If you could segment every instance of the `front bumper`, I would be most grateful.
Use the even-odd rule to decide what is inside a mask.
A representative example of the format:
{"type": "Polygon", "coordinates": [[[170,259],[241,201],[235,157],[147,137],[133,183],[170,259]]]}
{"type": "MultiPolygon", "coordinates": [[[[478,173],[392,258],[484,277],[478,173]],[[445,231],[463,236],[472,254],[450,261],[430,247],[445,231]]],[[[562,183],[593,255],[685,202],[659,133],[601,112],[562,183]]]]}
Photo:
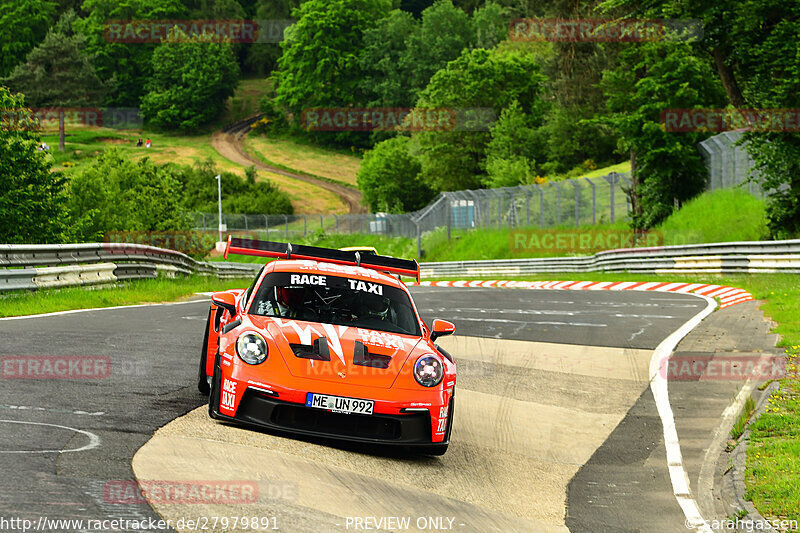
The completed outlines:
{"type": "Polygon", "coordinates": [[[243,396],[233,420],[278,430],[301,434],[369,443],[386,443],[402,445],[431,444],[431,418],[428,412],[398,415],[381,414],[365,415],[336,413],[299,404],[271,398],[253,389],[248,389],[243,396]]]}
{"type": "Polygon", "coordinates": [[[217,397],[211,404],[210,415],[216,419],[305,436],[320,437],[369,444],[394,445],[406,447],[425,446],[448,446],[449,434],[443,440],[433,441],[431,413],[428,409],[396,414],[376,412],[371,415],[337,413],[309,407],[302,403],[280,399],[256,387],[246,388],[232,416],[221,412],[218,406],[222,378],[218,377],[213,385],[211,394],[217,397]]]}

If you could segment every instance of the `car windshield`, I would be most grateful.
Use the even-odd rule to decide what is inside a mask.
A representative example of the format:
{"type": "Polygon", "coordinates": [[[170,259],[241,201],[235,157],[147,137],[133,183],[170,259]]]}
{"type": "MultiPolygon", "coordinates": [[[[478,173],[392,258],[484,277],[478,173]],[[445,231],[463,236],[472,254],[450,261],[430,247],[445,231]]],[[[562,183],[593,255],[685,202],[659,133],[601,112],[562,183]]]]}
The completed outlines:
{"type": "Polygon", "coordinates": [[[273,273],[266,275],[249,309],[250,314],[335,324],[416,336],[420,335],[419,324],[407,293],[399,288],[375,282],[338,276],[298,273],[273,273]]]}

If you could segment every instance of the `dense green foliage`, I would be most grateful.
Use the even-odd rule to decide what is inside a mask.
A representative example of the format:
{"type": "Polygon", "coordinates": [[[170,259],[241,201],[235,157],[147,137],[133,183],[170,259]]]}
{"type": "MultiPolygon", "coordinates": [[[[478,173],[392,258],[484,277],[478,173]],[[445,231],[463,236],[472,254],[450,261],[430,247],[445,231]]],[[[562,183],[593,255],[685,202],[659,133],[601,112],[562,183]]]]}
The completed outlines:
{"type": "Polygon", "coordinates": [[[187,8],[178,0],[85,0],[81,7],[86,17],[75,22],[75,29],[87,37],[87,51],[95,57],[95,63],[101,80],[109,85],[110,90],[104,102],[107,105],[136,107],[145,93],[145,85],[152,75],[152,55],[158,45],[154,43],[136,42],[123,42],[119,39],[108,38],[106,24],[110,21],[161,20],[180,19],[185,17],[187,8]]]}
{"type": "Polygon", "coordinates": [[[365,91],[361,84],[364,72],[360,59],[360,53],[363,47],[364,33],[374,22],[389,13],[390,7],[389,0],[310,0],[301,5],[293,14],[299,20],[289,31],[282,45],[283,51],[274,76],[277,83],[276,101],[299,119],[302,109],[313,107],[360,105],[365,102],[365,91]]]}
{"type": "Polygon", "coordinates": [[[91,241],[102,240],[104,233],[111,231],[160,231],[189,229],[189,220],[182,212],[180,185],[168,167],[157,165],[146,159],[136,162],[124,158],[118,150],[111,149],[106,151],[87,167],[74,174],[70,180],[68,205],[75,233],[83,240],[91,241]]]}
{"type": "Polygon", "coordinates": [[[45,0],[0,0],[0,78],[9,75],[15,66],[21,62],[31,50],[39,44],[47,33],[55,11],[56,3],[45,0]]]}
{"type": "Polygon", "coordinates": [[[420,162],[410,151],[409,138],[405,136],[398,136],[378,143],[375,148],[366,154],[358,173],[358,185],[364,192],[363,201],[374,212],[402,213],[422,208],[433,197],[433,191],[419,179],[420,162]]]}
{"type": "MultiPolygon", "coordinates": [[[[256,132],[297,136],[353,152],[365,151],[365,167],[358,182],[371,208],[393,211],[413,209],[436,192],[453,189],[510,186],[577,175],[583,170],[631,160],[632,186],[629,192],[635,227],[653,227],[705,188],[707,176],[696,144],[716,131],[668,132],[662,127],[660,113],[669,108],[800,108],[800,0],[722,0],[715,2],[608,0],[522,0],[97,0],[0,0],[0,76],[32,106],[125,106],[140,108],[147,127],[190,132],[231,118],[232,96],[240,72],[268,77],[263,94],[255,95],[266,115],[256,132]],[[526,17],[569,19],[621,18],[699,20],[703,32],[689,41],[671,34],[652,42],[533,41],[522,38],[509,21],[526,17]],[[266,20],[280,27],[280,19],[296,18],[281,42],[240,43],[195,36],[157,42],[115,37],[112,25],[143,21],[244,19],[266,20]],[[446,127],[404,127],[366,132],[343,126],[336,131],[309,131],[303,128],[303,111],[318,108],[392,108],[453,115],[455,122],[446,127]]],[[[748,149],[770,195],[766,211],[771,237],[800,235],[800,133],[748,131],[748,149]]],[[[235,205],[238,212],[289,210],[272,185],[249,184],[240,195],[269,199],[235,205]]]]}
{"type": "Polygon", "coordinates": [[[0,86],[0,110],[15,110],[13,114],[3,114],[0,118],[0,190],[4,191],[0,197],[0,243],[57,243],[64,239],[67,225],[63,203],[63,175],[51,172],[52,158],[45,152],[38,150],[39,138],[30,128],[34,121],[25,107],[24,97],[12,93],[0,86]]]}
{"type": "Polygon", "coordinates": [[[234,93],[239,77],[239,69],[230,44],[202,36],[187,37],[182,31],[171,31],[169,37],[158,46],[152,57],[153,75],[147,85],[147,94],[142,98],[141,111],[144,118],[158,128],[191,131],[219,117],[225,103],[234,93]]]}
{"type": "MultiPolygon", "coordinates": [[[[711,63],[727,97],[727,104],[738,109],[797,109],[800,101],[800,21],[797,16],[800,6],[799,0],[724,0],[716,2],[684,2],[680,0],[658,0],[644,4],[630,0],[608,0],[602,5],[605,9],[628,16],[681,17],[700,19],[703,23],[703,39],[693,44],[692,53],[698,60],[711,63]]],[[[773,190],[767,209],[770,231],[773,236],[782,237],[800,234],[800,133],[768,132],[753,130],[746,135],[750,152],[765,187],[773,190]]],[[[703,107],[714,107],[707,100],[703,107]]]]}
{"type": "Polygon", "coordinates": [[[217,210],[218,196],[216,175],[221,174],[223,197],[223,211],[227,213],[248,214],[291,214],[293,209],[288,196],[269,181],[256,181],[255,168],[247,168],[245,181],[235,174],[228,172],[220,172],[211,161],[197,163],[191,167],[182,166],[177,169],[176,177],[183,192],[184,205],[187,210],[199,212],[213,212],[217,210]]]}
{"type": "MultiPolygon", "coordinates": [[[[146,158],[139,161],[132,161],[123,157],[118,149],[109,149],[70,178],[68,206],[73,230],[80,240],[100,240],[108,231],[161,231],[190,229],[190,221],[187,213],[194,211],[217,211],[217,183],[215,176],[220,173],[211,162],[198,163],[192,167],[169,164],[158,165],[146,158]]],[[[225,212],[258,214],[291,213],[292,208],[288,197],[269,181],[255,181],[255,172],[250,170],[245,181],[233,173],[221,173],[224,196],[223,208],[225,212]]]]}
{"type": "MultiPolygon", "coordinates": [[[[421,94],[417,105],[421,108],[485,109],[495,116],[502,116],[503,111],[511,107],[524,123],[535,126],[541,125],[546,104],[541,97],[545,80],[532,54],[522,51],[506,51],[478,49],[463,54],[434,75],[429,84],[421,94]]],[[[422,180],[435,190],[454,190],[477,187],[490,180],[484,172],[487,147],[492,139],[489,120],[477,117],[474,129],[468,120],[457,121],[454,128],[443,131],[422,131],[415,135],[420,155],[422,180]]],[[[537,145],[535,138],[527,138],[521,146],[508,148],[514,161],[526,145],[537,145]]],[[[527,129],[514,134],[524,135],[531,132],[527,129]]],[[[509,121],[507,112],[504,121],[509,121]]]]}
{"type": "MultiPolygon", "coordinates": [[[[41,107],[88,107],[98,103],[104,92],[104,88],[89,57],[85,52],[85,37],[79,34],[72,34],[71,24],[75,17],[74,12],[69,12],[60,19],[57,25],[49,31],[42,42],[27,55],[24,62],[18,65],[4,81],[12,90],[25,94],[27,103],[32,106],[41,107]]],[[[65,120],[63,111],[59,116],[60,124],[59,149],[63,151],[65,130],[64,125],[65,120]]]]}
{"type": "Polygon", "coordinates": [[[706,182],[706,169],[696,145],[705,135],[694,133],[677,134],[665,131],[659,121],[661,111],[665,109],[691,108],[702,105],[717,107],[723,103],[722,87],[712,75],[708,62],[694,56],[689,45],[682,43],[648,43],[627,47],[620,55],[619,67],[604,73],[603,83],[610,113],[602,119],[614,129],[621,150],[630,154],[633,173],[633,223],[636,228],[651,228],[669,215],[675,206],[702,192],[706,182]]]}

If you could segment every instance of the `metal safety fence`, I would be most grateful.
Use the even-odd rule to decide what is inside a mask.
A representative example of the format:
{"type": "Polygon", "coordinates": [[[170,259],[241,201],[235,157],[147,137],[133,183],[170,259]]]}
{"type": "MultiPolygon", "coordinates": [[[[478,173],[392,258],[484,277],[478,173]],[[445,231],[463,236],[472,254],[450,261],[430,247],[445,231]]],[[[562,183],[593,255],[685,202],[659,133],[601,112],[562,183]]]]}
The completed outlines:
{"type": "MultiPolygon", "coordinates": [[[[370,214],[332,214],[262,215],[222,214],[223,230],[229,233],[244,233],[268,240],[289,240],[307,236],[319,231],[327,233],[375,234],[397,237],[417,238],[423,233],[440,229],[444,231],[491,228],[535,227],[541,228],[570,227],[614,222],[626,219],[630,211],[630,204],[627,192],[631,182],[626,174],[612,173],[605,176],[557,181],[513,187],[457,191],[440,193],[429,205],[417,211],[405,214],[374,213],[370,214]]],[[[195,231],[216,232],[221,224],[217,213],[190,213],[195,231]]]]}

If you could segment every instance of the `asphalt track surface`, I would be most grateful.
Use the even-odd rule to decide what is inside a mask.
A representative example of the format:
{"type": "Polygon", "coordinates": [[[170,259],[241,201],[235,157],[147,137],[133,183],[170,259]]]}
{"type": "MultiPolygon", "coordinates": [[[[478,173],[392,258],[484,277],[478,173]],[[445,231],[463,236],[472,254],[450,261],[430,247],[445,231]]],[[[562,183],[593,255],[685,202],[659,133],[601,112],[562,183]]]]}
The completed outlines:
{"type": "MultiPolygon", "coordinates": [[[[108,483],[133,480],[132,457],[160,427],[206,402],[195,388],[198,352],[208,303],[197,302],[93,311],[44,317],[0,321],[1,356],[107,356],[111,363],[110,375],[96,379],[66,380],[44,379],[11,379],[5,367],[0,392],[0,518],[18,517],[38,521],[40,517],[81,519],[160,518],[146,503],[120,504],[108,498],[108,483]]],[[[705,302],[693,296],[652,292],[570,291],[417,287],[412,290],[423,319],[452,318],[460,335],[482,338],[652,350],[662,339],[704,308],[705,302]]],[[[472,487],[476,491],[493,491],[494,487],[472,487]]],[[[468,419],[470,413],[459,411],[457,415],[468,419]]],[[[641,443],[634,440],[626,445],[634,448],[641,443]]],[[[282,530],[294,531],[290,524],[282,530]]],[[[588,516],[582,523],[592,523],[588,516]]]]}

